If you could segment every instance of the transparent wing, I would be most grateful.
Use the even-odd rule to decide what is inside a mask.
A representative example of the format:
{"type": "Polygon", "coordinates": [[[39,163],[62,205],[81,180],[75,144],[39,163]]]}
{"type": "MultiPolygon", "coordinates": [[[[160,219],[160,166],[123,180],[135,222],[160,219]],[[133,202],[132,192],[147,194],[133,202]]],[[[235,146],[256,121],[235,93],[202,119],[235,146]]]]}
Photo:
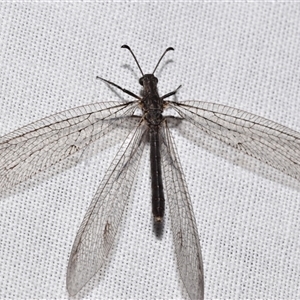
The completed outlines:
{"type": "Polygon", "coordinates": [[[161,151],[164,187],[168,201],[171,220],[171,224],[179,273],[190,298],[191,299],[204,299],[204,289],[203,266],[199,238],[196,224],[188,190],[185,181],[180,163],[173,139],[167,125],[167,120],[161,128],[161,151]]]}
{"type": "Polygon", "coordinates": [[[31,177],[38,172],[45,169],[50,166],[84,148],[92,142],[114,129],[127,119],[126,116],[131,116],[137,106],[137,102],[107,102],[91,104],[68,110],[45,118],[14,131],[0,138],[0,190],[7,189],[31,177]]]}
{"type": "Polygon", "coordinates": [[[125,207],[128,201],[129,194],[144,146],[143,136],[146,130],[144,125],[140,125],[134,131],[130,133],[121,147],[109,168],[96,193],[85,216],[78,232],[70,255],[67,273],[67,288],[70,295],[76,295],[81,289],[94,275],[102,266],[111,248],[125,207]]]}
{"type": "Polygon", "coordinates": [[[241,110],[218,104],[196,101],[184,101],[182,102],[168,102],[168,104],[176,110],[182,117],[210,135],[240,150],[245,153],[262,161],[299,180],[300,180],[300,133],[279,124],[258,116],[241,110]]]}

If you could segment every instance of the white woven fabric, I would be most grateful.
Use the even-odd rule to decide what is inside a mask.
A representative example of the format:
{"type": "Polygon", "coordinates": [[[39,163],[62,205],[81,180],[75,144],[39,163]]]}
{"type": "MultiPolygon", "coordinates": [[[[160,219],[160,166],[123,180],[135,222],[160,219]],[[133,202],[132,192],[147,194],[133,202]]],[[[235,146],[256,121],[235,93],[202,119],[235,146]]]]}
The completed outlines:
{"type": "MultiPolygon", "coordinates": [[[[173,46],[176,50],[166,56],[172,63],[162,64],[157,73],[161,95],[183,85],[176,99],[210,101],[236,107],[270,119],[300,131],[300,34],[300,4],[235,4],[159,3],[71,4],[0,4],[0,136],[36,120],[62,110],[98,101],[119,100],[118,95],[95,77],[99,75],[137,93],[140,87],[137,81],[140,74],[129,52],[119,48],[123,44],[131,45],[145,73],[151,72],[166,47],[173,46]]],[[[190,193],[201,241],[205,275],[205,299],[300,299],[300,221],[300,182],[201,134],[185,137],[175,130],[174,136],[190,193]]],[[[0,210],[0,299],[68,299],[65,283],[66,269],[73,241],[86,210],[120,144],[106,138],[80,155],[56,166],[7,192],[1,193],[0,210]]],[[[87,299],[181,299],[187,297],[177,271],[167,210],[165,233],[160,241],[152,234],[149,153],[147,149],[133,187],[129,205],[113,249],[104,267],[77,297],[87,299]]],[[[196,129],[188,126],[187,133],[196,129]]]]}

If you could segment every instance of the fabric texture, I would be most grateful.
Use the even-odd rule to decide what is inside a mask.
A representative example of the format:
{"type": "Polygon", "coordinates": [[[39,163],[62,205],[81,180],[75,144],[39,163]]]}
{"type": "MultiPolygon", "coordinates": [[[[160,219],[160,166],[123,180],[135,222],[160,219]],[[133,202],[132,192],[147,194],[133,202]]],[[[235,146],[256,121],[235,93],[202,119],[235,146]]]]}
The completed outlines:
{"type": "MultiPolygon", "coordinates": [[[[300,6],[296,3],[277,4],[183,3],[127,3],[98,4],[86,3],[22,3],[0,5],[0,112],[0,136],[29,123],[66,109],[100,101],[131,100],[128,96],[95,79],[100,76],[138,94],[140,89],[138,79],[141,75],[129,52],[119,47],[124,44],[131,46],[145,74],[152,72],[160,56],[167,47],[173,46],[176,51],[168,53],[156,72],[161,96],[182,85],[176,97],[177,101],[190,100],[208,101],[231,106],[262,116],[299,131],[300,93],[300,6]]],[[[300,182],[197,131],[195,127],[187,126],[184,136],[177,128],[172,129],[193,206],[201,242],[205,279],[205,299],[300,299],[300,293],[300,221],[300,182]]],[[[70,251],[78,229],[91,200],[123,140],[123,136],[107,136],[82,153],[56,165],[7,191],[1,193],[0,210],[0,299],[67,299],[66,272],[70,251]]],[[[152,228],[149,151],[146,147],[114,245],[104,267],[76,297],[84,299],[188,299],[177,270],[168,212],[162,238],[156,240],[152,228]]]]}

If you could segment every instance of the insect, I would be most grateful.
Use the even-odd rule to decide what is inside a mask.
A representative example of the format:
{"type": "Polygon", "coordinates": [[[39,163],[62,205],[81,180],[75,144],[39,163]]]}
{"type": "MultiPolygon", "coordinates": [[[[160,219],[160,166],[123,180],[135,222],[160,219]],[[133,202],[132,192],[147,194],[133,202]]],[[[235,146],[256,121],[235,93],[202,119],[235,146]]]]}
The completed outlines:
{"type": "Polygon", "coordinates": [[[151,74],[144,74],[133,52],[127,45],[123,45],[132,55],[142,75],[139,81],[142,87],[141,97],[110,81],[99,77],[103,81],[133,97],[134,101],[101,102],[70,109],[45,118],[7,134],[0,139],[0,190],[7,189],[30,178],[37,173],[85,148],[92,143],[125,123],[128,128],[128,134],[113,160],[96,193],[77,233],[70,256],[67,272],[67,288],[70,295],[76,295],[102,266],[112,246],[122,216],[127,203],[133,182],[145,144],[150,143],[150,156],[153,218],[156,225],[163,223],[165,199],[168,201],[174,245],[179,273],[190,299],[204,299],[203,265],[197,228],[189,194],[169,125],[174,119],[192,123],[195,127],[243,152],[260,160],[299,180],[300,168],[300,133],[279,124],[247,112],[219,104],[197,101],[171,101],[166,99],[176,94],[179,88],[163,96],[159,96],[157,88],[158,79],[153,75],[166,52],[175,50],[171,47],[166,49],[151,74]],[[171,108],[177,113],[176,117],[163,115],[167,108],[171,108]]]}

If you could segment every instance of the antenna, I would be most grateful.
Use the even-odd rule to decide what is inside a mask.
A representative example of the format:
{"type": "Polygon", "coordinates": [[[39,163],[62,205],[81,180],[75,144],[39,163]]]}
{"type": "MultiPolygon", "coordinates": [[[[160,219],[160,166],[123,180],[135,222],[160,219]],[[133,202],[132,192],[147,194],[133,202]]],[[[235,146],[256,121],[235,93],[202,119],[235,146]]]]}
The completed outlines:
{"type": "Polygon", "coordinates": [[[153,75],[156,70],[163,57],[164,57],[167,52],[171,50],[174,51],[174,48],[172,47],[168,47],[162,55],[152,73],[153,75]]]}
{"type": "MultiPolygon", "coordinates": [[[[129,50],[133,57],[142,75],[143,77],[144,75],[144,74],[136,58],[136,57],[131,49],[128,45],[122,45],[121,48],[124,48],[129,50]]],[[[172,47],[168,47],[164,52],[160,58],[157,64],[152,73],[153,75],[156,70],[162,59],[168,51],[174,51],[174,48],[172,47]]]]}
{"type": "Polygon", "coordinates": [[[143,77],[144,75],[144,74],[136,58],[136,57],[131,49],[128,45],[122,45],[121,48],[124,48],[129,50],[133,57],[142,75],[143,77]]]}

